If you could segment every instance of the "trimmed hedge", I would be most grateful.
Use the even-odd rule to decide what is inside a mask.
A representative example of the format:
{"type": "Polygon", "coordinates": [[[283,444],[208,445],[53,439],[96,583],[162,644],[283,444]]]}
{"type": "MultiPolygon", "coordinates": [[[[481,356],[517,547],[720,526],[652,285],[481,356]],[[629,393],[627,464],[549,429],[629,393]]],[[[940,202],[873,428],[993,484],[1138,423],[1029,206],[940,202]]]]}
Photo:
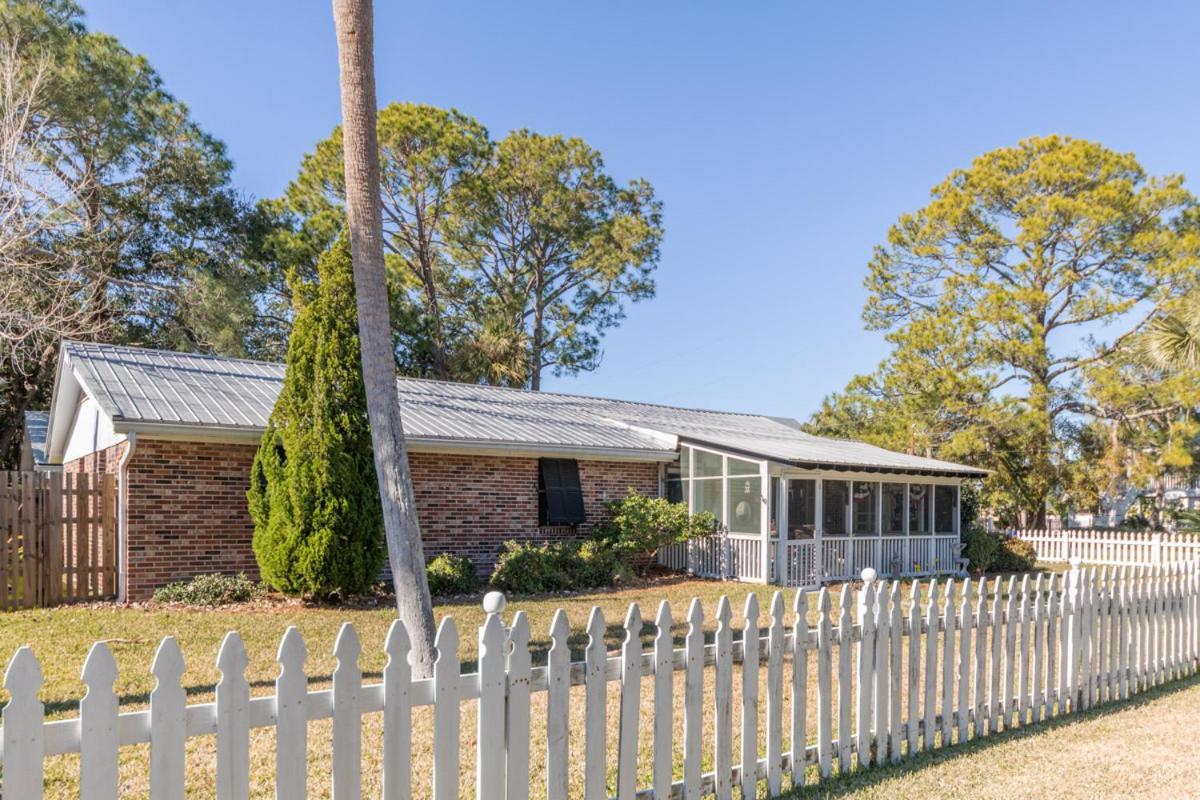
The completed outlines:
{"type": "Polygon", "coordinates": [[[197,575],[188,581],[175,582],[159,588],[153,594],[153,601],[161,603],[177,603],[196,606],[218,606],[246,602],[259,598],[265,594],[265,586],[251,580],[242,572],[236,576],[216,574],[197,575]]]}
{"type": "Polygon", "coordinates": [[[489,583],[496,589],[515,594],[534,594],[610,586],[625,578],[627,571],[617,553],[601,542],[591,541],[581,543],[526,543],[507,541],[498,559],[489,583]]]}
{"type": "Polygon", "coordinates": [[[476,568],[471,559],[465,556],[458,556],[448,553],[442,553],[430,561],[425,568],[430,592],[434,596],[445,596],[472,593],[477,585],[476,568]]]}

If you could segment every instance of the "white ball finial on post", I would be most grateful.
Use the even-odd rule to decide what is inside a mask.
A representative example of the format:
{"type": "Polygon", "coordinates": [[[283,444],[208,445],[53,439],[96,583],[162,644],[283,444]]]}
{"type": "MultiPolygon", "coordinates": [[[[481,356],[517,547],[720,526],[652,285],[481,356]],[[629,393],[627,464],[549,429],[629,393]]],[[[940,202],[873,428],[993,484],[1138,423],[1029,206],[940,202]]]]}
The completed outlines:
{"type": "Polygon", "coordinates": [[[482,601],[483,610],[490,616],[496,614],[500,614],[505,610],[507,603],[506,599],[503,593],[498,591],[490,591],[485,594],[482,601]]]}

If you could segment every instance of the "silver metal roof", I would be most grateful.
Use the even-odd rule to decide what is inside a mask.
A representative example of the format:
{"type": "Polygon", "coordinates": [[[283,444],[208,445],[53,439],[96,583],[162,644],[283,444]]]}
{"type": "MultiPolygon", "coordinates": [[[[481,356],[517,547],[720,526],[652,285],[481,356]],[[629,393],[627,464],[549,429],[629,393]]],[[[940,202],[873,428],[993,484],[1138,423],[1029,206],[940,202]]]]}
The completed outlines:
{"type": "Polygon", "coordinates": [[[29,442],[31,454],[34,464],[43,465],[47,463],[46,450],[49,413],[44,411],[26,411],[24,415],[24,426],[25,434],[29,442]]]}
{"type": "MultiPolygon", "coordinates": [[[[889,451],[862,443],[826,439],[803,433],[795,420],[748,414],[688,409],[575,395],[406,378],[397,381],[406,434],[415,440],[450,443],[607,450],[623,450],[668,458],[681,439],[782,462],[803,465],[969,475],[986,474],[971,467],[889,451]]],[[[63,346],[66,365],[114,423],[259,431],[265,426],[282,383],[284,367],[280,364],[98,344],[69,342],[63,346]]]]}

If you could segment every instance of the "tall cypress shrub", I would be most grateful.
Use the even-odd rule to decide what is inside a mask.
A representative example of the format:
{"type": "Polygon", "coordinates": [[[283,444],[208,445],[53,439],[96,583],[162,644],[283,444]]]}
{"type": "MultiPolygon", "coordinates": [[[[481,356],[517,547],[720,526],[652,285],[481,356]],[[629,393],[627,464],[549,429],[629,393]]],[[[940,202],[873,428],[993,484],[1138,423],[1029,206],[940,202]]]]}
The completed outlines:
{"type": "Polygon", "coordinates": [[[375,580],[387,558],[362,375],[350,246],[344,237],[320,258],[317,285],[295,284],[296,314],[287,353],[284,383],[253,462],[248,500],[254,526],[253,547],[263,580],[282,592],[320,597],[362,592],[375,580]]]}

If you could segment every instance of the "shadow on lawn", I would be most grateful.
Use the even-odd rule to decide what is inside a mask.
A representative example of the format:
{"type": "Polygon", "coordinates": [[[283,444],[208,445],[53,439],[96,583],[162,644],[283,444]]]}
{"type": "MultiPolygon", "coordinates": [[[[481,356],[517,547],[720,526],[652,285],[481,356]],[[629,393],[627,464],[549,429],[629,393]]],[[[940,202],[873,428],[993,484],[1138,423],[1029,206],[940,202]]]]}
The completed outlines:
{"type": "Polygon", "coordinates": [[[812,784],[784,793],[781,797],[790,800],[804,800],[808,798],[833,798],[850,797],[863,790],[895,777],[942,764],[961,757],[969,757],[996,746],[1101,718],[1129,709],[1134,709],[1161,698],[1168,697],[1200,685],[1200,673],[1157,687],[1123,701],[1110,702],[1083,712],[971,740],[964,744],[923,752],[898,764],[893,764],[862,770],[855,770],[844,776],[836,776],[822,783],[812,784]]]}

